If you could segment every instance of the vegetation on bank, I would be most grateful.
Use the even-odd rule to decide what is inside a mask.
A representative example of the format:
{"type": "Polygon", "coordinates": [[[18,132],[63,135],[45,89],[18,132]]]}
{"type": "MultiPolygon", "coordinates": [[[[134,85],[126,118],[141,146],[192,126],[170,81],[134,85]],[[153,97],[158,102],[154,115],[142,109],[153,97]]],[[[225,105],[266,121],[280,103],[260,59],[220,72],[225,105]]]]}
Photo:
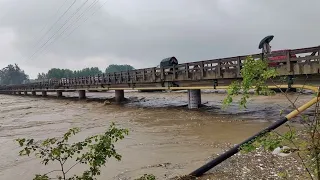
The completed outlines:
{"type": "MultiPolygon", "coordinates": [[[[260,147],[262,147],[268,151],[273,151],[277,148],[280,148],[282,153],[292,153],[296,154],[302,166],[304,167],[305,171],[304,177],[310,179],[315,179],[320,180],[320,125],[319,102],[314,107],[314,113],[311,115],[302,114],[299,118],[300,122],[303,126],[302,130],[298,131],[291,125],[288,123],[285,124],[289,130],[282,134],[278,133],[275,131],[267,133],[264,135],[257,138],[256,140],[241,147],[242,152],[249,152],[254,151],[260,147]]],[[[275,77],[277,75],[275,69],[268,67],[267,60],[255,60],[251,57],[248,57],[244,63],[241,72],[243,79],[241,82],[233,82],[229,87],[227,96],[224,101],[225,108],[233,102],[233,97],[241,94],[241,100],[238,102],[241,107],[246,107],[248,98],[250,98],[249,89],[255,89],[256,94],[261,95],[268,95],[273,94],[267,87],[266,81],[271,78],[275,77]]],[[[290,99],[285,92],[280,91],[285,96],[292,107],[297,110],[297,106],[296,103],[299,96],[294,99],[290,99]]],[[[284,178],[289,178],[290,174],[286,171],[282,172],[278,172],[278,176],[284,178]]],[[[308,80],[308,76],[306,76],[305,84],[308,80]]],[[[284,111],[280,109],[280,115],[284,111]]],[[[286,83],[286,79],[281,79],[286,83]]],[[[272,82],[276,85],[278,83],[272,82]]],[[[317,95],[319,98],[319,91],[317,95]]]]}
{"type": "MultiPolygon", "coordinates": [[[[42,80],[54,78],[58,79],[65,78],[83,77],[88,76],[94,76],[98,74],[102,74],[103,72],[97,67],[92,67],[90,68],[86,68],[79,70],[62,69],[58,68],[53,68],[48,71],[49,72],[43,73],[38,73],[37,78],[37,80],[42,80]]],[[[0,70],[0,85],[4,85],[21,84],[26,83],[30,81],[29,77],[17,64],[11,65],[13,64],[9,64],[9,65],[5,67],[0,70]]],[[[106,73],[110,73],[123,71],[134,70],[134,69],[135,68],[130,65],[125,65],[111,64],[106,68],[104,72],[106,73]]]]}
{"type": "Polygon", "coordinates": [[[18,84],[22,84],[22,83],[27,81],[29,78],[27,74],[16,64],[12,65],[13,64],[9,64],[8,66],[1,69],[0,72],[0,85],[18,84]]]}

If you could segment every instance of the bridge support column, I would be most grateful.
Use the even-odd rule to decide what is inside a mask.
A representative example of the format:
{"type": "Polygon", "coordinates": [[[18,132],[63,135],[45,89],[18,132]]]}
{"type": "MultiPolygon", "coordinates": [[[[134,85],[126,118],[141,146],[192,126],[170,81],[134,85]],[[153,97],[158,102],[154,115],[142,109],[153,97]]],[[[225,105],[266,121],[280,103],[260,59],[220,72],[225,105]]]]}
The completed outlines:
{"type": "Polygon", "coordinates": [[[24,91],[24,95],[27,95],[27,91],[24,91]]]}
{"type": "Polygon", "coordinates": [[[124,99],[124,90],[115,90],[115,101],[118,103],[122,102],[124,99]]]}
{"type": "Polygon", "coordinates": [[[201,91],[198,89],[194,90],[188,90],[188,108],[191,109],[195,109],[199,108],[199,105],[201,105],[201,91]]]}
{"type": "Polygon", "coordinates": [[[32,95],[35,96],[36,96],[36,91],[32,91],[32,95]]]}
{"type": "Polygon", "coordinates": [[[86,97],[85,90],[80,90],[78,91],[79,95],[79,99],[85,99],[86,97]]]}
{"type": "Polygon", "coordinates": [[[21,91],[17,91],[17,94],[20,95],[21,95],[21,91]]]}
{"type": "Polygon", "coordinates": [[[46,97],[47,95],[47,91],[42,91],[42,96],[46,97]]]}
{"type": "Polygon", "coordinates": [[[59,90],[57,92],[57,97],[62,97],[62,92],[63,91],[59,90]]]}
{"type": "Polygon", "coordinates": [[[14,95],[16,95],[17,92],[15,91],[10,92],[14,95]]]}

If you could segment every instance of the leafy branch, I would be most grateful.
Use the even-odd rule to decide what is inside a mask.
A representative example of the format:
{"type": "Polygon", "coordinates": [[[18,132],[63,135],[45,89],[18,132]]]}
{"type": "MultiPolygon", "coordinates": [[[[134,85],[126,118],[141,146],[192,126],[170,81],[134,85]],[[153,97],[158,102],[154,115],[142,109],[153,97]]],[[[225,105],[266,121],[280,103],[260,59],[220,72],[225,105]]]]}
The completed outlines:
{"type": "Polygon", "coordinates": [[[266,82],[268,79],[276,77],[277,74],[274,68],[269,68],[268,65],[267,61],[259,59],[260,60],[256,60],[250,56],[248,56],[245,60],[242,67],[241,72],[242,78],[243,78],[241,82],[237,81],[232,82],[227,91],[227,97],[226,97],[223,102],[225,108],[226,107],[232,103],[234,97],[242,93],[242,96],[239,102],[238,102],[240,106],[246,108],[247,101],[249,97],[249,91],[250,89],[254,89],[256,94],[259,95],[269,95],[274,93],[274,92],[270,90],[266,84],[266,82]]]}
{"type": "MultiPolygon", "coordinates": [[[[286,153],[291,152],[296,154],[310,179],[316,179],[320,180],[320,122],[319,103],[317,103],[314,111],[313,118],[307,115],[301,115],[300,122],[304,128],[298,131],[293,128],[290,124],[286,124],[289,130],[282,134],[275,132],[269,132],[240,147],[241,152],[247,152],[254,151],[256,148],[261,147],[268,151],[272,151],[277,148],[286,146],[288,149],[282,149],[286,153]]],[[[224,107],[226,107],[233,102],[233,97],[243,94],[239,102],[238,102],[240,106],[245,108],[248,101],[250,89],[254,89],[257,95],[269,95],[274,94],[267,88],[267,80],[271,79],[271,81],[280,91],[286,98],[294,109],[298,110],[296,105],[296,103],[301,93],[293,100],[290,99],[286,92],[282,91],[281,87],[276,84],[273,79],[277,74],[275,69],[269,68],[266,60],[256,60],[251,57],[247,57],[243,64],[241,72],[243,78],[242,82],[236,81],[231,84],[228,89],[228,94],[224,101],[224,107]]],[[[280,172],[279,174],[284,177],[287,177],[287,173],[280,172]]],[[[305,86],[308,78],[307,75],[303,87],[305,86]]],[[[287,77],[285,77],[279,79],[285,81],[287,77]]],[[[317,95],[319,98],[319,93],[317,95]]]]}
{"type": "Polygon", "coordinates": [[[57,172],[60,174],[55,178],[63,180],[92,180],[101,173],[100,168],[106,164],[108,158],[114,158],[119,161],[121,160],[121,155],[117,153],[114,145],[118,140],[122,140],[128,133],[127,129],[116,128],[114,123],[112,123],[107,131],[102,134],[91,136],[82,141],[74,143],[69,143],[70,138],[80,132],[80,128],[73,128],[69,130],[60,138],[49,138],[43,141],[36,141],[33,139],[26,139],[24,138],[16,140],[23,149],[19,152],[20,156],[28,156],[32,154],[43,160],[40,162],[45,165],[55,161],[60,165],[59,170],[53,170],[42,175],[36,174],[34,180],[48,180],[53,178],[49,176],[52,172],[57,172]],[[80,175],[69,175],[68,172],[78,164],[86,164],[90,167],[80,175]],[[68,167],[64,164],[68,161],[75,161],[73,165],[68,167]]]}

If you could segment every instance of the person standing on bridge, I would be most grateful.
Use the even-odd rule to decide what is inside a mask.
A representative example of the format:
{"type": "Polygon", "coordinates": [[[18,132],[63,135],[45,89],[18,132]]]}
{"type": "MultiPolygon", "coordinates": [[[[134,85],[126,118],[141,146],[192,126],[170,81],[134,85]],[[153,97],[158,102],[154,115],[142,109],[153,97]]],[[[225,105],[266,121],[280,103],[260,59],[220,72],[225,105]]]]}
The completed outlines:
{"type": "Polygon", "coordinates": [[[267,36],[260,41],[259,45],[259,49],[263,49],[262,50],[263,55],[267,55],[271,53],[271,48],[270,43],[274,36],[272,35],[268,35],[270,36],[267,36]]]}

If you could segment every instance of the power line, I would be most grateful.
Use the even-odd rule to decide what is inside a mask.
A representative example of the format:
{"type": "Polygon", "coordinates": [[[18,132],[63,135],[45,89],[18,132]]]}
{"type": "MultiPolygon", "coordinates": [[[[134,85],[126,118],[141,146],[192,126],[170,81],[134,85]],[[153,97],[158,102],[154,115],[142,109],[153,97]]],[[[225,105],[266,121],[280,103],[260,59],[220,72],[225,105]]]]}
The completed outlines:
{"type": "Polygon", "coordinates": [[[87,8],[87,9],[83,11],[81,15],[80,16],[79,15],[77,19],[70,24],[69,25],[63,32],[63,33],[61,33],[59,37],[61,37],[61,35],[70,27],[78,22],[84,15],[86,11],[89,11],[100,1],[96,0],[88,7],[87,8]]]}
{"type": "MultiPolygon", "coordinates": [[[[58,30],[57,32],[56,30],[56,33],[51,36],[45,43],[40,46],[38,50],[34,52],[30,58],[31,59],[32,59],[34,55],[40,51],[52,38],[56,36],[59,31],[70,21],[70,19],[72,19],[81,9],[88,1],[89,0],[86,0],[74,13],[70,16],[69,17],[64,23],[58,30]]],[[[75,2],[77,0],[73,1],[75,2]]]]}
{"type": "MultiPolygon", "coordinates": [[[[73,21],[71,25],[70,23],[69,26],[65,29],[64,30],[62,33],[60,33],[58,38],[62,36],[70,26],[80,20],[83,15],[84,15],[86,11],[89,11],[95,7],[95,6],[98,2],[98,0],[95,0],[90,6],[85,9],[82,13],[76,20],[77,21],[73,21]]],[[[92,12],[91,16],[93,15],[106,4],[106,0],[102,5],[92,12]]],[[[63,38],[63,40],[65,39],[73,32],[81,25],[81,23],[71,31],[70,32],[68,35],[63,38]]],[[[55,43],[57,41],[53,41],[48,45],[47,46],[47,47],[55,43]]],[[[82,22],[83,24],[90,16],[90,15],[82,22]]],[[[44,50],[46,50],[45,48],[44,50]]]]}
{"type": "MultiPolygon", "coordinates": [[[[66,39],[68,37],[77,29],[84,23],[88,20],[90,16],[86,18],[82,23],[81,25],[81,23],[70,32],[64,39],[66,39]]],[[[98,9],[91,14],[92,17],[96,12],[97,12],[106,4],[107,0],[98,8],[98,9]]]]}
{"type": "Polygon", "coordinates": [[[70,23],[60,34],[56,37],[54,41],[51,41],[46,47],[50,46],[51,45],[56,42],[55,40],[57,40],[68,30],[71,26],[79,21],[86,12],[91,10],[94,6],[96,3],[97,5],[98,0],[94,0],[82,13],[78,16],[76,20],[70,23]]]}
{"type": "MultiPolygon", "coordinates": [[[[58,13],[66,3],[68,0],[65,0],[58,9],[52,17],[51,15],[51,18],[49,19],[51,19],[57,15],[58,13]]],[[[39,34],[50,24],[48,23],[41,29],[42,30],[37,33],[38,34],[39,34]]],[[[59,17],[58,22],[60,19],[59,17]]]]}
{"type": "Polygon", "coordinates": [[[41,41],[45,36],[46,35],[52,30],[56,23],[57,24],[63,17],[71,8],[76,2],[76,0],[73,1],[73,2],[67,9],[58,19],[59,20],[55,21],[55,23],[50,27],[48,31],[46,31],[46,33],[42,36],[41,37],[33,47],[34,48],[37,44],[41,42],[41,41]]]}

